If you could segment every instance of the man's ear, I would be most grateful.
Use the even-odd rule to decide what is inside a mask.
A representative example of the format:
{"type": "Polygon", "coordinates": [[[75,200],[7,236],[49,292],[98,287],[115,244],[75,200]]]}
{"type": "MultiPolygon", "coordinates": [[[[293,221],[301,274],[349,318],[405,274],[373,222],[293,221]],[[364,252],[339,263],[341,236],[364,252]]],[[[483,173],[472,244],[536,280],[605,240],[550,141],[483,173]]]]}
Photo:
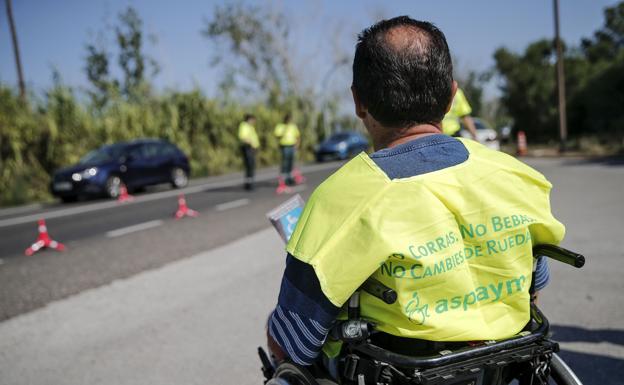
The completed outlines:
{"type": "Polygon", "coordinates": [[[351,90],[355,108],[355,114],[361,119],[365,119],[367,115],[367,110],[363,105],[360,100],[353,86],[351,86],[351,90]]]}
{"type": "Polygon", "coordinates": [[[451,99],[446,109],[446,113],[448,113],[451,107],[456,93],[458,88],[458,85],[456,81],[454,80],[453,79],[452,86],[452,92],[451,99]]]}

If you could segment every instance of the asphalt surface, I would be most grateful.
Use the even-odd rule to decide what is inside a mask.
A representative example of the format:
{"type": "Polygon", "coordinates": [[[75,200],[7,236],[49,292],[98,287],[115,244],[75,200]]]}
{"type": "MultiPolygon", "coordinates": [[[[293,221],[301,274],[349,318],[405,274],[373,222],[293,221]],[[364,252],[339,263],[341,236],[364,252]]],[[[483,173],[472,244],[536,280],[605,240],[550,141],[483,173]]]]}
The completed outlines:
{"type": "MultiPolygon", "coordinates": [[[[188,204],[201,212],[198,218],[176,221],[170,219],[176,207],[175,194],[166,191],[139,196],[134,203],[89,209],[109,202],[96,202],[71,206],[89,211],[53,217],[47,221],[52,236],[68,243],[67,252],[46,251],[29,258],[20,255],[37,234],[34,222],[10,224],[56,212],[58,207],[33,207],[7,213],[0,211],[0,319],[6,320],[0,324],[0,384],[98,383],[133,384],[221,384],[260,383],[261,379],[254,348],[264,341],[263,323],[275,303],[283,261],[283,246],[272,229],[267,229],[265,213],[288,197],[274,195],[273,170],[264,174],[268,180],[252,193],[241,191],[237,176],[197,182],[187,193],[188,204]],[[162,220],[156,227],[124,233],[126,227],[162,220]],[[107,232],[122,230],[120,236],[108,237],[107,232]]],[[[553,324],[554,338],[562,343],[562,356],[586,384],[621,384],[624,371],[624,303],[622,299],[624,266],[622,244],[624,219],[624,165],[621,161],[593,162],[581,160],[531,159],[527,162],[541,171],[553,182],[553,212],[567,227],[566,247],[585,254],[588,264],[581,270],[552,262],[552,282],[540,299],[540,306],[553,324]]],[[[323,170],[307,169],[308,182],[301,192],[305,199],[315,186],[335,169],[336,163],[323,170]]]]}
{"type": "Polygon", "coordinates": [[[307,180],[306,184],[294,187],[292,194],[275,195],[277,171],[272,169],[259,173],[256,191],[248,192],[242,189],[242,178],[237,175],[197,181],[184,190],[188,206],[199,212],[199,217],[174,220],[173,216],[178,206],[177,197],[180,191],[166,190],[150,194],[137,195],[133,202],[119,204],[113,201],[100,201],[71,205],[54,205],[39,211],[0,216],[0,321],[44,305],[52,301],[160,266],[230,242],[267,227],[266,213],[296,192],[306,198],[313,188],[338,167],[340,162],[303,167],[307,180]],[[45,218],[50,236],[68,246],[65,252],[45,250],[30,257],[23,256],[24,251],[37,237],[37,220],[40,216],[45,218]],[[112,237],[111,233],[125,230],[132,226],[141,226],[155,221],[163,221],[156,227],[112,237]]]}

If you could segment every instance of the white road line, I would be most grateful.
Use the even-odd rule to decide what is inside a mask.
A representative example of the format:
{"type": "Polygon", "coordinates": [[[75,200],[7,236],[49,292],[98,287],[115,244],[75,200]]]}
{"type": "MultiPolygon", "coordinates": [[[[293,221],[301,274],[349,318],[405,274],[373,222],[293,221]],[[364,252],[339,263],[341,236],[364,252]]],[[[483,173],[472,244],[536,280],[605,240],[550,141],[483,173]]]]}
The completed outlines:
{"type": "MultiPolygon", "coordinates": [[[[139,203],[152,201],[164,198],[177,196],[181,193],[190,194],[227,187],[237,186],[242,184],[242,177],[236,179],[217,182],[211,182],[187,187],[183,189],[166,191],[135,197],[135,201],[120,204],[115,201],[109,201],[50,211],[1,220],[0,221],[0,228],[37,221],[39,218],[48,219],[62,217],[90,212],[104,209],[130,205],[139,203]]],[[[302,167],[300,168],[304,173],[336,168],[338,164],[335,161],[327,164],[319,164],[302,167]]],[[[267,174],[259,175],[256,179],[257,182],[272,180],[276,178],[278,172],[268,172],[267,174]]]]}
{"type": "Polygon", "coordinates": [[[6,262],[2,259],[0,259],[0,265],[4,264],[6,262]]]}
{"type": "Polygon", "coordinates": [[[226,202],[221,204],[216,205],[215,208],[218,211],[222,211],[246,205],[250,203],[250,200],[246,198],[242,199],[236,200],[230,202],[226,202]]]}
{"type": "Polygon", "coordinates": [[[149,221],[126,227],[121,228],[106,232],[106,236],[110,238],[122,236],[131,233],[157,227],[163,224],[163,220],[152,220],[154,221],[149,221]]]}

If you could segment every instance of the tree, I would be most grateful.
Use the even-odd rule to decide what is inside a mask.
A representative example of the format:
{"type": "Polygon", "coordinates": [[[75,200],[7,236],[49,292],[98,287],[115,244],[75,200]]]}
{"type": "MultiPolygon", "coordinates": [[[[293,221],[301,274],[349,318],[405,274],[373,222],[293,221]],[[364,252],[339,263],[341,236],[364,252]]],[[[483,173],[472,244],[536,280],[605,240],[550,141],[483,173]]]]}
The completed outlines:
{"type": "Polygon", "coordinates": [[[500,87],[502,93],[501,102],[514,120],[516,129],[523,130],[531,137],[542,140],[555,137],[557,113],[556,106],[554,67],[553,62],[554,48],[549,40],[540,40],[529,45],[523,54],[519,55],[511,52],[504,48],[498,48],[494,54],[496,69],[502,80],[500,87]]]}
{"type": "Polygon", "coordinates": [[[118,82],[110,77],[109,69],[110,55],[104,48],[98,46],[94,43],[86,45],[87,53],[85,70],[89,82],[90,82],[94,89],[87,91],[94,107],[98,110],[104,109],[111,97],[111,93],[116,91],[119,87],[118,82]]]}
{"type": "Polygon", "coordinates": [[[156,75],[159,71],[157,63],[143,52],[143,23],[135,9],[129,6],[125,11],[119,14],[119,23],[115,29],[117,43],[120,51],[118,61],[124,75],[122,91],[125,96],[130,100],[137,100],[145,90],[147,85],[145,73],[148,66],[152,69],[152,76],[156,75]]]}
{"type": "MultiPolygon", "coordinates": [[[[621,107],[624,102],[624,1],[605,10],[605,23],[590,38],[582,39],[580,47],[564,48],[564,56],[566,72],[565,86],[568,99],[569,130],[571,135],[576,136],[601,134],[612,140],[614,136],[624,136],[624,113],[621,107]]],[[[514,128],[524,130],[532,140],[542,140],[555,139],[557,135],[557,117],[555,89],[554,46],[550,40],[540,40],[529,45],[522,54],[513,53],[504,48],[499,48],[495,53],[496,71],[501,81],[500,87],[502,94],[501,105],[514,121],[514,128]]]]}
{"type": "Polygon", "coordinates": [[[226,46],[225,51],[217,52],[213,55],[212,66],[227,62],[230,86],[233,81],[243,79],[249,83],[253,92],[258,92],[265,95],[271,105],[275,105],[282,96],[296,94],[298,88],[291,61],[291,53],[288,45],[289,29],[288,21],[284,14],[256,6],[250,6],[237,3],[216,7],[213,18],[206,21],[205,26],[201,33],[218,47],[226,46]]]}
{"type": "Polygon", "coordinates": [[[593,38],[586,38],[581,41],[581,46],[585,55],[590,62],[595,63],[603,61],[611,61],[617,58],[619,52],[624,46],[624,2],[621,2],[613,7],[609,7],[604,10],[605,23],[603,27],[595,32],[593,38]]]}
{"type": "Polygon", "coordinates": [[[110,65],[112,56],[103,42],[105,33],[100,32],[97,41],[91,42],[86,45],[86,58],[85,71],[89,82],[93,88],[87,92],[96,110],[102,110],[114,96],[121,94],[129,101],[138,102],[146,97],[150,89],[149,80],[157,74],[159,70],[158,63],[152,58],[144,53],[144,44],[143,23],[135,8],[129,7],[118,15],[118,20],[113,32],[119,51],[117,60],[123,76],[122,80],[114,79],[111,75],[110,65]]]}
{"type": "Polygon", "coordinates": [[[624,139],[624,111],[622,107],[624,103],[624,1],[614,6],[606,8],[604,12],[604,25],[594,33],[592,38],[584,38],[581,43],[581,50],[585,58],[586,74],[581,91],[574,95],[570,103],[571,107],[571,131],[580,134],[588,134],[601,136],[614,143],[616,138],[624,139]]]}

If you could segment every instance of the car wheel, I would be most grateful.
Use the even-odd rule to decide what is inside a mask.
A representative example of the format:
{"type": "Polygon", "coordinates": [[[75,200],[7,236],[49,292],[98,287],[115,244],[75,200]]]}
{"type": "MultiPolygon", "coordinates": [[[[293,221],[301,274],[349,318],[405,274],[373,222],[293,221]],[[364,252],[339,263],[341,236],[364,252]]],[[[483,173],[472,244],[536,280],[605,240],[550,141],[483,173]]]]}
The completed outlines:
{"type": "Polygon", "coordinates": [[[106,181],[105,186],[107,196],[113,199],[115,199],[119,197],[121,189],[121,187],[123,183],[120,177],[118,176],[113,175],[113,176],[108,177],[106,181]]]}
{"type": "Polygon", "coordinates": [[[70,203],[75,202],[78,200],[78,196],[62,196],[60,198],[63,203],[70,203]]]}
{"type": "Polygon", "coordinates": [[[170,182],[173,188],[181,188],[185,187],[188,183],[188,178],[187,174],[183,169],[176,167],[171,170],[171,180],[170,182]]]}

